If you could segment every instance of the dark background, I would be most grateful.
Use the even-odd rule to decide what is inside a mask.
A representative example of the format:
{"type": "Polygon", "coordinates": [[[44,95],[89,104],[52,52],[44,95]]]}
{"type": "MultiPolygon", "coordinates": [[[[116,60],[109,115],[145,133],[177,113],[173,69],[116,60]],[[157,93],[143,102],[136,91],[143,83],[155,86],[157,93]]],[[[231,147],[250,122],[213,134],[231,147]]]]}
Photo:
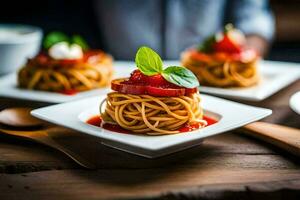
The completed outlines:
{"type": "MultiPolygon", "coordinates": [[[[69,34],[73,34],[77,33],[86,38],[91,47],[106,49],[103,43],[99,40],[100,32],[96,24],[93,7],[93,1],[89,0],[76,0],[70,1],[54,0],[32,1],[34,0],[20,1],[11,0],[2,4],[0,15],[0,23],[21,23],[35,25],[41,27],[45,33],[55,30],[63,31],[69,34]]],[[[271,49],[267,59],[276,60],[300,62],[300,0],[271,0],[270,3],[276,18],[276,35],[271,49]]]]}

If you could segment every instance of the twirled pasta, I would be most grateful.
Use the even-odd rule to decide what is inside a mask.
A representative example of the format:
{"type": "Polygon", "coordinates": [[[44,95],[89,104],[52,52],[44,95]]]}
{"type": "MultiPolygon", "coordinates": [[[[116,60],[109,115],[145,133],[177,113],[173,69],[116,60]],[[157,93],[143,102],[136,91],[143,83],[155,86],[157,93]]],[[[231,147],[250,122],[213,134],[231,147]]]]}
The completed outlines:
{"type": "Polygon", "coordinates": [[[126,130],[138,133],[145,133],[151,135],[173,134],[178,133],[180,128],[186,124],[199,123],[203,128],[208,123],[204,120],[202,120],[203,112],[200,103],[200,96],[197,92],[188,96],[170,97],[156,97],[148,95],[138,95],[124,94],[116,92],[112,92],[107,95],[105,111],[101,112],[103,103],[100,107],[101,116],[104,121],[116,123],[126,130]]]}
{"type": "Polygon", "coordinates": [[[184,52],[181,57],[182,65],[186,67],[192,71],[197,77],[199,81],[202,85],[221,87],[246,87],[251,86],[257,84],[259,80],[259,76],[257,68],[257,59],[253,59],[249,61],[245,62],[238,60],[226,59],[216,59],[212,56],[207,56],[208,59],[195,59],[190,52],[184,52]]]}
{"type": "Polygon", "coordinates": [[[67,63],[63,67],[59,61],[52,60],[44,63],[40,62],[35,58],[29,60],[23,68],[19,71],[18,76],[18,83],[19,87],[29,89],[51,91],[57,92],[64,91],[72,90],[79,91],[83,91],[101,87],[108,86],[110,83],[113,74],[112,61],[112,57],[102,52],[92,56],[88,59],[72,63],[67,63]]]}

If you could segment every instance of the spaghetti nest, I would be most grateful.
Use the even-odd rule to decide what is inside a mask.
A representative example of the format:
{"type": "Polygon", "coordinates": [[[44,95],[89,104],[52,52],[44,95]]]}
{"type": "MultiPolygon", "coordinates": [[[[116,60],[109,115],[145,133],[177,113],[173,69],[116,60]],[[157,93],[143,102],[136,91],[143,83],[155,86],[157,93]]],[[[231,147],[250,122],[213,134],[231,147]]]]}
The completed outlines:
{"type": "Polygon", "coordinates": [[[187,52],[182,54],[182,65],[194,72],[198,79],[201,84],[210,86],[223,87],[246,87],[254,85],[258,83],[259,77],[257,68],[256,59],[246,62],[228,59],[213,59],[213,58],[201,60],[195,59],[187,52]]]}
{"type": "MultiPolygon", "coordinates": [[[[146,95],[136,95],[124,94],[116,92],[112,92],[107,95],[105,112],[100,114],[105,122],[110,121],[119,125],[123,128],[138,133],[146,133],[150,135],[173,134],[178,133],[180,128],[187,124],[191,124],[196,123],[200,124],[200,128],[206,126],[207,122],[202,120],[203,114],[202,108],[200,106],[200,96],[197,92],[189,96],[171,97],[157,97],[146,95]]],[[[102,104],[100,107],[100,113],[102,108],[102,104]]]]}
{"type": "Polygon", "coordinates": [[[106,54],[103,53],[96,56],[98,57],[93,56],[88,59],[72,63],[62,64],[58,61],[48,61],[43,63],[39,62],[36,58],[29,60],[23,68],[19,71],[18,76],[18,81],[19,87],[29,89],[41,90],[57,92],[72,90],[79,91],[83,91],[106,86],[109,85],[113,74],[112,61],[112,57],[106,54]]]}

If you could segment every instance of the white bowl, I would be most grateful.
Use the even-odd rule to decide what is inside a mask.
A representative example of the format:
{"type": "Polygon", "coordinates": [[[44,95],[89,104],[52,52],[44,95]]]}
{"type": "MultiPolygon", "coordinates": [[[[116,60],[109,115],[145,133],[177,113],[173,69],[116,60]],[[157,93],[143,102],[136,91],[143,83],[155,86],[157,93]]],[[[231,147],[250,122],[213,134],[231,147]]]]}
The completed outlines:
{"type": "Polygon", "coordinates": [[[6,74],[17,70],[25,63],[27,59],[32,57],[36,55],[40,48],[41,41],[43,34],[41,29],[37,27],[27,25],[15,24],[0,24],[0,75],[6,74]]]}

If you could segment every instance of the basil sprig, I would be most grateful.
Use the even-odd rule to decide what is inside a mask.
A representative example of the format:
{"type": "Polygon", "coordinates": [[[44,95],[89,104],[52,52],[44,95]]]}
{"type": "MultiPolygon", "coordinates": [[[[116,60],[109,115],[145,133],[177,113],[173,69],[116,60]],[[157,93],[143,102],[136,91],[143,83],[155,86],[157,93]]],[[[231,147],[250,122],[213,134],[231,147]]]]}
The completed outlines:
{"type": "Polygon", "coordinates": [[[163,63],[159,55],[154,51],[150,48],[146,47],[140,47],[136,54],[135,61],[137,66],[142,73],[148,76],[150,76],[158,74],[162,72],[163,70],[163,63]]]}
{"type": "Polygon", "coordinates": [[[68,36],[61,32],[54,31],[56,32],[52,32],[47,35],[44,39],[43,43],[43,47],[46,49],[48,49],[55,44],[60,42],[67,41],[69,40],[68,36]]]}
{"type": "Polygon", "coordinates": [[[72,44],[76,44],[80,46],[83,50],[88,50],[89,48],[89,46],[85,40],[79,35],[73,35],[70,40],[71,45],[72,44]]]}
{"type": "Polygon", "coordinates": [[[163,63],[159,55],[154,51],[150,48],[145,46],[140,48],[139,49],[136,54],[135,61],[138,68],[142,73],[148,76],[157,75],[155,74],[160,74],[169,82],[182,87],[189,88],[194,88],[199,86],[199,83],[195,75],[189,70],[183,67],[177,66],[170,66],[164,69],[163,68],[163,63]]]}
{"type": "Polygon", "coordinates": [[[83,50],[88,50],[89,48],[89,47],[86,41],[79,35],[74,35],[71,37],[70,37],[63,33],[62,32],[54,31],[55,32],[50,32],[44,39],[43,43],[43,47],[46,49],[48,49],[52,46],[60,42],[66,42],[70,44],[76,44],[80,46],[83,50]]]}
{"type": "Polygon", "coordinates": [[[171,66],[167,68],[162,72],[162,75],[167,81],[186,88],[194,88],[200,85],[197,79],[193,73],[189,70],[183,67],[175,66],[171,66]]]}
{"type": "Polygon", "coordinates": [[[199,45],[197,49],[199,49],[197,50],[205,53],[209,53],[213,52],[213,46],[216,42],[216,37],[217,36],[214,35],[210,36],[204,40],[202,44],[199,45]]]}
{"type": "MultiPolygon", "coordinates": [[[[201,52],[208,53],[210,53],[214,51],[213,46],[217,41],[217,34],[213,34],[215,35],[212,35],[206,38],[202,43],[203,44],[198,45],[197,50],[201,52]]],[[[231,31],[235,29],[233,25],[234,24],[228,23],[230,24],[226,24],[223,31],[223,34],[226,35],[231,31]]]]}

